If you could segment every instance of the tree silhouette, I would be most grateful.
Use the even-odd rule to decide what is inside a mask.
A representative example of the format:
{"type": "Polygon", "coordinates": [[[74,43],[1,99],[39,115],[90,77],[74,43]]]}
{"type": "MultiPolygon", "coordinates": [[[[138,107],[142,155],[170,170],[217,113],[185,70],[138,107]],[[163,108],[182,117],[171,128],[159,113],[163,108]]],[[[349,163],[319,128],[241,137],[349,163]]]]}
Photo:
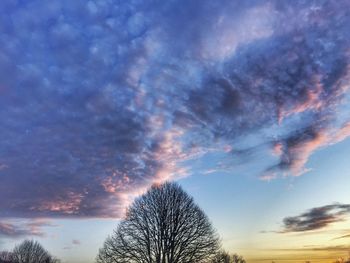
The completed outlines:
{"type": "Polygon", "coordinates": [[[10,263],[14,262],[14,260],[13,253],[8,251],[1,251],[0,254],[0,263],[10,263]]]}
{"type": "Polygon", "coordinates": [[[232,262],[233,263],[246,263],[246,262],[243,257],[236,254],[233,254],[231,258],[232,262]]]}
{"type": "Polygon", "coordinates": [[[12,254],[12,259],[14,263],[57,263],[60,261],[59,260],[51,256],[48,251],[43,248],[41,244],[40,245],[37,241],[29,240],[25,240],[14,248],[12,254]]]}
{"type": "Polygon", "coordinates": [[[343,258],[341,258],[337,260],[333,263],[350,263],[350,258],[347,259],[347,260],[343,258]]]}
{"type": "Polygon", "coordinates": [[[231,263],[231,259],[230,254],[223,250],[221,251],[219,251],[212,260],[211,263],[231,263]]]}
{"type": "Polygon", "coordinates": [[[224,251],[219,251],[221,252],[217,253],[213,260],[210,262],[215,263],[246,263],[246,262],[243,258],[243,257],[236,254],[230,255],[228,252],[224,251]]]}
{"type": "Polygon", "coordinates": [[[177,183],[168,183],[152,186],[145,194],[135,200],[131,206],[127,209],[126,217],[118,226],[113,235],[107,238],[96,259],[97,263],[193,263],[211,259],[216,254],[219,247],[219,239],[209,220],[202,210],[195,204],[193,198],[188,195],[177,183]]]}

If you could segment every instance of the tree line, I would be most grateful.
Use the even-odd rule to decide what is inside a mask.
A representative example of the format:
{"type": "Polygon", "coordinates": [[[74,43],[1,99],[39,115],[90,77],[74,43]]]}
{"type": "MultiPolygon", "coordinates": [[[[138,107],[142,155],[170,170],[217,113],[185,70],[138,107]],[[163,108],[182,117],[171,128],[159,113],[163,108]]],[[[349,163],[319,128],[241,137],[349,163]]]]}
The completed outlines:
{"type": "MultiPolygon", "coordinates": [[[[230,254],[222,249],[219,236],[204,212],[184,190],[176,183],[168,183],[154,185],[144,194],[134,200],[127,210],[125,217],[110,236],[106,239],[96,258],[96,263],[246,263],[244,258],[236,254],[230,254]]],[[[11,251],[0,252],[0,263],[60,263],[60,260],[54,257],[36,241],[30,240],[25,240],[11,251]]],[[[340,259],[334,263],[350,263],[350,260],[340,259]]]]}
{"type": "MultiPolygon", "coordinates": [[[[231,255],[221,250],[220,238],[205,213],[183,189],[176,183],[167,182],[167,183],[154,185],[144,194],[134,200],[127,210],[125,217],[119,224],[113,233],[105,241],[96,258],[96,263],[246,263],[242,257],[235,255],[231,255]]],[[[54,257],[36,241],[26,240],[9,252],[0,252],[0,263],[59,263],[59,260],[54,257]]]]}

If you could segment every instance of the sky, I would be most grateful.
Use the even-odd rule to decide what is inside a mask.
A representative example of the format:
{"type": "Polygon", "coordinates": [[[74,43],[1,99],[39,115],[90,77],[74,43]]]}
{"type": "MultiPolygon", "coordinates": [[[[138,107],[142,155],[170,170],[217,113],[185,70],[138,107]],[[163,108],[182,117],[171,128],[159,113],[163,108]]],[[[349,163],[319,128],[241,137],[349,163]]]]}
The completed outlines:
{"type": "Polygon", "coordinates": [[[244,1],[226,0],[128,0],[0,0],[0,250],[10,249],[25,238],[38,240],[53,254],[67,263],[92,263],[105,238],[116,228],[128,205],[152,184],[175,180],[188,192],[205,211],[220,234],[224,249],[244,255],[251,262],[331,262],[339,257],[345,257],[350,249],[349,147],[350,125],[349,83],[350,71],[350,2],[346,0],[323,1],[251,0],[244,1]]]}

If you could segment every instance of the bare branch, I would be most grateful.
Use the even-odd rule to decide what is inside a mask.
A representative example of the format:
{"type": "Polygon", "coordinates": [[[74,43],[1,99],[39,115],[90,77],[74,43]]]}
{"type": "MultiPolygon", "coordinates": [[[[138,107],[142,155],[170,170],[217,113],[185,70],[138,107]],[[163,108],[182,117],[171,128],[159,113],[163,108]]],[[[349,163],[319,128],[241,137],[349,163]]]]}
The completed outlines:
{"type": "Polygon", "coordinates": [[[97,263],[192,263],[208,261],[216,254],[219,247],[219,239],[209,220],[202,210],[194,203],[193,199],[176,183],[164,183],[166,184],[152,186],[148,192],[134,201],[127,211],[125,219],[119,225],[113,234],[105,242],[96,259],[97,263]]]}

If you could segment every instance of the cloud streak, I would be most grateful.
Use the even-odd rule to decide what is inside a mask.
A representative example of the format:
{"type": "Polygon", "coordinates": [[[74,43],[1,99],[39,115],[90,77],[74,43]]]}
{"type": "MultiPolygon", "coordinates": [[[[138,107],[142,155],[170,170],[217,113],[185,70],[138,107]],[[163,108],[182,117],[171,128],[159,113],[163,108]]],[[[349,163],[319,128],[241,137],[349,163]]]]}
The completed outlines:
{"type": "Polygon", "coordinates": [[[340,236],[333,239],[334,240],[341,239],[345,239],[350,238],[350,234],[345,235],[341,236],[340,236]]]}
{"type": "Polygon", "coordinates": [[[320,207],[313,208],[304,213],[297,216],[291,217],[286,217],[283,221],[283,229],[280,233],[303,232],[323,229],[334,223],[343,221],[350,213],[350,204],[331,204],[333,205],[328,205],[320,207]]]}
{"type": "Polygon", "coordinates": [[[0,39],[2,46],[0,53],[0,135],[0,200],[0,217],[121,217],[128,202],[152,183],[184,177],[192,172],[184,163],[194,158],[199,159],[209,153],[220,153],[230,160],[264,146],[273,151],[277,162],[269,164],[261,177],[272,179],[282,174],[299,175],[307,170],[306,164],[310,155],[317,150],[345,139],[350,135],[349,128],[350,119],[345,108],[349,76],[349,2],[340,0],[321,3],[277,1],[201,1],[200,5],[195,1],[87,1],[38,1],[16,2],[5,0],[0,3],[0,39]],[[261,141],[253,142],[246,138],[258,133],[261,141]]]}
{"type": "Polygon", "coordinates": [[[72,244],[75,245],[81,245],[81,244],[80,240],[74,239],[73,241],[72,239],[72,244]]]}
{"type": "Polygon", "coordinates": [[[53,226],[50,222],[41,220],[31,220],[25,223],[9,221],[0,222],[0,236],[6,238],[21,238],[31,236],[43,237],[46,235],[45,234],[42,228],[44,227],[53,226]]]}

